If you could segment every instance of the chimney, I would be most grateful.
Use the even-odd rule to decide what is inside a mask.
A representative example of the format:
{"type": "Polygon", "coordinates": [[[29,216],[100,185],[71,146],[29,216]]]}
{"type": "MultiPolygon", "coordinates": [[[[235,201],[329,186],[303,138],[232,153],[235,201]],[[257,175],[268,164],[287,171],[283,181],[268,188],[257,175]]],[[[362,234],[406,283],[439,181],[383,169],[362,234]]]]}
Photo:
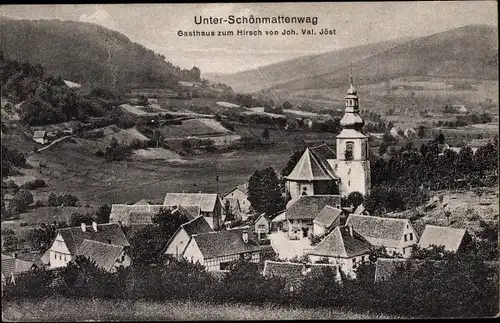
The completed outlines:
{"type": "Polygon", "coordinates": [[[353,235],[353,231],[352,226],[348,226],[350,236],[352,237],[353,235]]]}
{"type": "Polygon", "coordinates": [[[86,224],[85,223],[81,223],[81,228],[82,232],[86,232],[86,224]]]}
{"type": "Polygon", "coordinates": [[[12,255],[13,258],[17,258],[18,254],[17,256],[17,252],[14,252],[12,255]]]}
{"type": "Polygon", "coordinates": [[[247,231],[243,231],[242,236],[242,240],[243,238],[244,243],[248,243],[248,233],[247,231]]]}
{"type": "Polygon", "coordinates": [[[92,227],[95,232],[99,231],[98,230],[97,226],[97,222],[95,221],[92,222],[92,227]]]}

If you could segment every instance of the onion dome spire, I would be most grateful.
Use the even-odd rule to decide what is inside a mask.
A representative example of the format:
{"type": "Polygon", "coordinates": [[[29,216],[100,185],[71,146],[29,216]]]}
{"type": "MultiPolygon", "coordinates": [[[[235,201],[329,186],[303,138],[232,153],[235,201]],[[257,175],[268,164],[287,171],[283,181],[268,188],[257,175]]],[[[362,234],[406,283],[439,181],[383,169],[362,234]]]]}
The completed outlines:
{"type": "Polygon", "coordinates": [[[345,113],[343,117],[340,122],[342,127],[349,129],[354,129],[360,131],[364,125],[364,121],[359,114],[359,98],[357,94],[357,89],[354,85],[352,73],[352,63],[351,65],[350,82],[350,86],[347,92],[345,99],[345,113]]]}

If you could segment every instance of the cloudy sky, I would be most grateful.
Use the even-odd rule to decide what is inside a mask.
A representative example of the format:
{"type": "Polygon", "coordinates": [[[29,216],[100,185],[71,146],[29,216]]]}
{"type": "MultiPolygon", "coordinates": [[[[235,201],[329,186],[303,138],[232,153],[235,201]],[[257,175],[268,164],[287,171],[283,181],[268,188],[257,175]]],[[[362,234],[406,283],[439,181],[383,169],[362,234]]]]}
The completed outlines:
{"type": "Polygon", "coordinates": [[[256,4],[248,3],[226,4],[137,4],[61,5],[4,5],[0,7],[0,15],[18,19],[54,19],[80,21],[96,23],[123,33],[132,40],[166,56],[166,59],[183,68],[199,67],[204,72],[231,73],[304,55],[321,53],[347,47],[403,37],[423,36],[471,24],[482,24],[497,25],[497,1],[447,1],[445,2],[416,2],[404,3],[388,2],[366,3],[278,3],[256,4]],[[250,16],[266,17],[279,15],[288,16],[309,16],[318,18],[318,23],[315,27],[308,24],[284,25],[195,25],[194,16],[201,16],[205,17],[250,16]],[[321,28],[336,29],[336,36],[301,36],[182,37],[178,37],[178,31],[206,31],[247,29],[276,30],[281,31],[285,28],[292,28],[299,32],[301,28],[314,28],[318,33],[321,28]]]}

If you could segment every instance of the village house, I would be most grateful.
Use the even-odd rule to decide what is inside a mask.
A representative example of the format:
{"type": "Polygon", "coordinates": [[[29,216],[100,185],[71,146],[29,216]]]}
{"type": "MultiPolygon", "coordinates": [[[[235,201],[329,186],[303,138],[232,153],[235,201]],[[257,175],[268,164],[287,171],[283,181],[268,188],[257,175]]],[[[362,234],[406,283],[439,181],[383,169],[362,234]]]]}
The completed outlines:
{"type": "Polygon", "coordinates": [[[268,215],[264,213],[263,213],[255,220],[254,225],[254,231],[258,236],[261,239],[263,239],[267,237],[267,236],[270,232],[271,221],[268,215]]]}
{"type": "Polygon", "coordinates": [[[263,246],[259,245],[255,236],[247,227],[240,229],[234,229],[193,235],[183,253],[183,257],[194,263],[198,262],[205,267],[207,271],[228,271],[233,263],[244,259],[253,262],[260,262],[266,253],[272,252],[271,246],[263,246]]]}
{"type": "Polygon", "coordinates": [[[238,199],[242,213],[248,213],[251,205],[248,199],[248,182],[245,182],[245,183],[237,186],[226,193],[223,197],[225,199],[230,198],[234,198],[238,199]]]}
{"type": "Polygon", "coordinates": [[[430,248],[433,246],[444,246],[445,250],[451,252],[455,252],[455,253],[463,251],[466,246],[473,240],[470,235],[466,229],[455,228],[430,225],[426,225],[422,234],[419,241],[418,246],[423,249],[430,248]]]}
{"type": "Polygon", "coordinates": [[[116,272],[118,267],[127,267],[131,265],[131,259],[126,249],[126,246],[109,244],[97,241],[84,239],[78,249],[77,248],[76,256],[83,256],[88,258],[89,260],[94,261],[96,266],[108,272],[116,272]]]}
{"type": "Polygon", "coordinates": [[[338,265],[328,264],[301,263],[283,262],[266,260],[264,263],[263,276],[268,277],[280,277],[286,280],[285,288],[287,291],[294,292],[300,291],[306,277],[312,274],[319,272],[325,268],[333,270],[337,282],[341,283],[342,281],[338,265]]]}
{"type": "Polygon", "coordinates": [[[28,261],[16,258],[18,256],[11,256],[3,254],[1,256],[1,268],[2,288],[9,282],[15,285],[15,278],[29,271],[34,269],[39,268],[33,261],[28,261]]]}
{"type": "Polygon", "coordinates": [[[222,203],[218,194],[204,193],[198,192],[200,193],[167,193],[164,202],[164,206],[180,206],[186,209],[190,207],[199,207],[199,215],[205,216],[205,219],[214,230],[219,229],[222,225],[222,203]]]}
{"type": "Polygon", "coordinates": [[[374,246],[380,248],[384,246],[389,255],[400,255],[405,258],[411,257],[412,246],[417,244],[418,237],[416,232],[408,219],[385,218],[381,217],[350,214],[345,225],[352,226],[352,228],[366,239],[374,246]]]}
{"type": "Polygon", "coordinates": [[[43,144],[47,144],[49,141],[46,131],[38,130],[40,131],[35,131],[33,135],[33,140],[38,143],[43,144]]]}
{"type": "Polygon", "coordinates": [[[112,204],[111,208],[110,219],[109,221],[113,223],[119,223],[126,226],[133,225],[138,225],[153,224],[152,220],[153,216],[159,212],[163,208],[168,208],[163,205],[153,205],[143,199],[131,205],[125,204],[112,204]]]}
{"type": "Polygon", "coordinates": [[[298,199],[292,200],[287,203],[286,214],[285,216],[288,223],[288,237],[291,239],[303,239],[315,234],[313,221],[325,206],[329,205],[338,209],[340,208],[340,195],[304,195],[298,199]]]}
{"type": "Polygon", "coordinates": [[[278,212],[271,221],[271,231],[287,231],[288,227],[288,223],[286,219],[286,211],[284,210],[279,212],[278,212]]]}
{"type": "MultiPolygon", "coordinates": [[[[56,268],[65,267],[78,254],[83,252],[87,254],[93,254],[88,248],[100,248],[101,245],[86,243],[83,250],[79,249],[85,240],[104,243],[110,245],[124,247],[130,247],[129,243],[119,224],[115,223],[101,224],[94,222],[89,227],[84,222],[78,227],[74,227],[59,229],[55,238],[49,250],[49,264],[50,268],[56,268]]],[[[103,258],[115,254],[110,252],[103,255],[103,258]]],[[[107,253],[109,248],[105,249],[107,253]]]]}
{"type": "Polygon", "coordinates": [[[313,221],[313,231],[315,236],[323,236],[326,232],[331,230],[338,226],[343,224],[341,220],[343,211],[340,209],[326,205],[319,213],[313,221]]]}
{"type": "MultiPolygon", "coordinates": [[[[415,259],[389,258],[377,258],[376,265],[374,281],[379,282],[385,281],[389,279],[394,275],[402,271],[409,272],[407,271],[414,272],[419,268],[426,262],[425,260],[415,259]]],[[[434,264],[438,264],[443,261],[433,261],[434,264]]]]}
{"type": "Polygon", "coordinates": [[[359,264],[369,261],[369,256],[372,244],[350,226],[338,226],[312,249],[304,251],[313,263],[324,259],[328,259],[329,263],[338,265],[343,272],[348,276],[355,277],[355,270],[359,264]]]}
{"type": "Polygon", "coordinates": [[[162,254],[165,254],[173,256],[177,259],[180,259],[184,252],[189,242],[193,235],[211,232],[215,232],[213,230],[203,216],[200,216],[192,220],[181,225],[172,236],[162,251],[162,254]]]}

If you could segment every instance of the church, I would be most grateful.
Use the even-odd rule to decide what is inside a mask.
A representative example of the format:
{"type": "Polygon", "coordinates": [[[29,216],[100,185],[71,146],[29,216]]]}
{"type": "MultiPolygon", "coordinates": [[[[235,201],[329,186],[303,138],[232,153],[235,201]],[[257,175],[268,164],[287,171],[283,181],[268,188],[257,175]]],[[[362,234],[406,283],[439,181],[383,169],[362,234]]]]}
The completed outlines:
{"type": "MultiPolygon", "coordinates": [[[[301,204],[302,200],[310,200],[300,198],[304,196],[329,197],[335,197],[340,201],[340,198],[346,197],[353,192],[359,192],[365,196],[369,194],[371,185],[368,138],[363,132],[364,121],[359,112],[359,98],[351,76],[351,83],[345,98],[345,112],[340,122],[342,129],[340,133],[336,138],[336,148],[334,149],[325,144],[307,148],[289,175],[285,177],[285,187],[287,196],[292,199],[287,203],[287,211],[294,204],[301,204]]],[[[286,216],[289,227],[289,237],[293,238],[296,234],[303,238],[312,233],[312,219],[318,214],[304,214],[303,219],[295,213],[292,220],[287,212],[286,216]]],[[[341,207],[337,201],[333,207],[341,207]]]]}

